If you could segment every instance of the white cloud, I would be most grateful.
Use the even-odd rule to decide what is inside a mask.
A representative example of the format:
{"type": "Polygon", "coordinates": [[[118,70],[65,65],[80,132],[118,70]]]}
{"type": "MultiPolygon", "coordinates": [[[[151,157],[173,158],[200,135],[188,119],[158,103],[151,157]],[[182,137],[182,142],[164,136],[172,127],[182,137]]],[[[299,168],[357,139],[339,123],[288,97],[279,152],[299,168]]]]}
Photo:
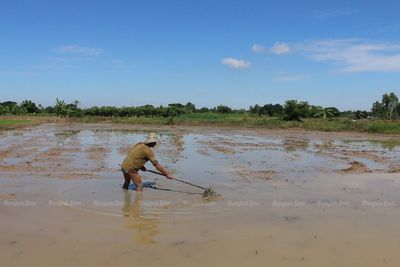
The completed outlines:
{"type": "Polygon", "coordinates": [[[291,49],[287,44],[283,43],[278,43],[278,42],[271,48],[271,52],[272,52],[279,55],[289,53],[291,49]]]}
{"type": "Polygon", "coordinates": [[[68,54],[76,54],[88,56],[97,56],[103,52],[105,50],[98,48],[94,48],[84,47],[77,45],[63,45],[54,49],[57,52],[68,54]]]}
{"type": "Polygon", "coordinates": [[[360,12],[358,9],[350,8],[340,8],[342,9],[337,9],[325,11],[317,11],[314,16],[315,19],[322,20],[328,19],[340,16],[345,16],[352,15],[356,14],[360,12]]]}
{"type": "Polygon", "coordinates": [[[243,59],[229,58],[225,58],[221,60],[221,63],[235,69],[246,69],[250,67],[251,65],[252,64],[248,61],[242,60],[243,59]]]}
{"type": "Polygon", "coordinates": [[[254,44],[251,49],[252,49],[252,52],[256,53],[260,53],[265,51],[265,50],[264,46],[256,44],[254,44]]]}
{"type": "Polygon", "coordinates": [[[88,57],[51,57],[48,59],[52,62],[72,62],[87,61],[92,59],[88,57]]]}
{"type": "Polygon", "coordinates": [[[275,77],[275,80],[278,81],[296,81],[303,80],[307,79],[311,77],[310,75],[299,74],[297,75],[283,75],[275,77]]]}
{"type": "Polygon", "coordinates": [[[346,72],[364,72],[373,71],[382,72],[386,71],[393,72],[400,72],[400,43],[373,42],[360,39],[330,39],[328,40],[320,40],[308,43],[300,46],[300,49],[304,51],[313,61],[324,61],[333,63],[339,66],[338,70],[346,72]]]}

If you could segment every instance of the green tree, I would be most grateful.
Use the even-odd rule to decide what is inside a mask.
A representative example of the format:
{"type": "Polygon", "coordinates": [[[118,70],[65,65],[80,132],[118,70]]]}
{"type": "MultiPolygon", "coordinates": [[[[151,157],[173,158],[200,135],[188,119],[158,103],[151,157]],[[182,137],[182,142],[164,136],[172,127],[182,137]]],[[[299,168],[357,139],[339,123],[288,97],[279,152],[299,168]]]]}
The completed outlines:
{"type": "Polygon", "coordinates": [[[338,111],[334,110],[336,109],[331,107],[329,108],[324,108],[317,113],[316,113],[312,116],[322,118],[324,120],[335,117],[338,115],[338,111]]]}
{"type": "Polygon", "coordinates": [[[10,101],[7,101],[0,103],[1,108],[2,106],[2,114],[17,114],[14,112],[16,112],[18,108],[18,104],[16,102],[10,101]]]}
{"type": "Polygon", "coordinates": [[[394,112],[398,105],[399,101],[396,95],[393,92],[389,94],[384,94],[382,98],[382,103],[384,110],[386,118],[387,119],[391,120],[393,117],[394,112]]]}
{"type": "Polygon", "coordinates": [[[8,107],[9,108],[13,108],[11,107],[19,105],[16,103],[18,102],[11,101],[4,101],[6,102],[2,102],[1,105],[4,106],[8,107]]]}
{"type": "Polygon", "coordinates": [[[68,117],[68,109],[67,105],[66,105],[64,100],[61,100],[57,98],[56,99],[55,111],[58,117],[60,118],[64,117],[68,117]]]}
{"type": "Polygon", "coordinates": [[[20,107],[26,110],[28,114],[29,113],[37,113],[39,112],[39,108],[37,107],[35,103],[30,100],[24,100],[20,105],[20,107]]]}
{"type": "Polygon", "coordinates": [[[398,118],[400,117],[400,103],[399,103],[396,108],[397,119],[398,118]]]}
{"type": "Polygon", "coordinates": [[[254,106],[250,106],[249,110],[251,114],[252,114],[256,115],[261,116],[261,107],[257,104],[254,106]]]}
{"type": "Polygon", "coordinates": [[[285,102],[284,109],[284,119],[286,120],[290,120],[303,121],[303,118],[305,118],[309,117],[310,111],[310,105],[305,101],[289,100],[285,102]]]}
{"type": "Polygon", "coordinates": [[[186,113],[192,113],[196,112],[196,108],[194,104],[190,102],[188,102],[187,104],[186,102],[185,109],[186,113]]]}
{"type": "Polygon", "coordinates": [[[261,107],[260,108],[260,114],[264,115],[273,116],[278,116],[282,114],[283,112],[283,106],[279,104],[267,104],[261,107]]]}
{"type": "Polygon", "coordinates": [[[310,108],[309,116],[312,117],[316,117],[316,113],[317,114],[323,111],[324,108],[320,106],[311,105],[310,108]]]}
{"type": "Polygon", "coordinates": [[[232,113],[232,109],[229,107],[224,105],[220,105],[216,107],[216,112],[220,113],[224,113],[224,114],[228,113],[232,113]]]}
{"type": "Polygon", "coordinates": [[[8,113],[9,111],[8,107],[6,106],[0,105],[0,115],[4,115],[8,113]]]}
{"type": "Polygon", "coordinates": [[[382,100],[381,102],[377,101],[373,103],[372,109],[371,109],[373,116],[384,119],[389,119],[389,120],[397,118],[400,116],[400,114],[397,109],[399,102],[398,98],[392,91],[391,93],[387,93],[382,96],[382,100]]]}
{"type": "Polygon", "coordinates": [[[384,109],[382,103],[379,102],[379,101],[375,101],[377,102],[374,102],[372,109],[372,113],[374,117],[383,118],[385,118],[385,114],[384,109]]]}
{"type": "Polygon", "coordinates": [[[167,117],[173,117],[185,114],[186,112],[186,107],[180,104],[169,104],[168,107],[162,109],[161,112],[162,116],[167,117]]]}
{"type": "Polygon", "coordinates": [[[198,110],[201,114],[202,113],[210,112],[210,109],[206,107],[203,107],[198,110]]]}

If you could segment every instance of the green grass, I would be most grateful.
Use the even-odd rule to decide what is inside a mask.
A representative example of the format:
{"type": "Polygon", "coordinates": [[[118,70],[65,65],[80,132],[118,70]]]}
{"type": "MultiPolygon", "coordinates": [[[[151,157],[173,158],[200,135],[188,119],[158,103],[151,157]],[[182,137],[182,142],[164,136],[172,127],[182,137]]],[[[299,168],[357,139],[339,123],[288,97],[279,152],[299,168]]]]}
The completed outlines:
{"type": "Polygon", "coordinates": [[[400,121],[394,121],[372,120],[374,121],[366,120],[354,120],[342,118],[331,120],[326,120],[326,121],[315,119],[310,119],[306,120],[303,124],[303,128],[312,130],[331,131],[344,131],[359,132],[378,133],[382,133],[393,134],[400,133],[400,121]]]}
{"type": "Polygon", "coordinates": [[[368,132],[375,133],[384,133],[391,134],[400,133],[400,121],[396,122],[389,121],[374,121],[368,125],[368,132]]]}
{"type": "Polygon", "coordinates": [[[247,114],[231,114],[209,113],[192,113],[171,118],[157,117],[118,117],[110,118],[88,117],[82,118],[80,122],[96,122],[109,121],[115,123],[140,124],[149,125],[172,125],[195,126],[231,127],[263,128],[274,129],[299,129],[325,131],[333,132],[336,131],[361,132],[377,133],[400,134],[400,121],[362,120],[354,120],[346,118],[338,118],[330,120],[312,119],[307,119],[303,122],[291,121],[286,121],[276,117],[258,116],[247,114]]]}
{"type": "Polygon", "coordinates": [[[251,116],[247,114],[231,114],[209,113],[193,113],[191,114],[187,114],[179,116],[173,118],[175,124],[184,125],[199,125],[230,126],[228,125],[235,126],[250,126],[255,119],[251,116]]]}
{"type": "Polygon", "coordinates": [[[311,119],[307,119],[303,122],[291,121],[286,121],[276,117],[257,116],[246,114],[227,114],[205,113],[194,113],[175,117],[173,124],[182,125],[207,125],[222,126],[245,127],[250,127],[274,129],[280,129],[299,128],[309,130],[329,131],[330,132],[338,131],[361,132],[377,133],[398,134],[400,133],[400,121],[366,120],[354,120],[346,118],[336,118],[331,120],[311,119]]]}
{"type": "Polygon", "coordinates": [[[30,125],[32,124],[32,121],[28,120],[10,119],[5,119],[0,117],[0,131],[3,130],[13,129],[30,125]]]}
{"type": "Polygon", "coordinates": [[[0,126],[10,126],[24,124],[28,124],[32,122],[29,120],[12,120],[8,119],[4,120],[0,119],[0,126]]]}

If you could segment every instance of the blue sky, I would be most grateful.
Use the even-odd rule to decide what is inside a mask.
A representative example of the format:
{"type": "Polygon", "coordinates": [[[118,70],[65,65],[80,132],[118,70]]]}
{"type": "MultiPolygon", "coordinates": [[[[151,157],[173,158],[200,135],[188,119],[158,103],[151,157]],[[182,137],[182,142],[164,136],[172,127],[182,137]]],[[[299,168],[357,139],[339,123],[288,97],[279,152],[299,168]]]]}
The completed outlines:
{"type": "Polygon", "coordinates": [[[298,99],[325,106],[335,106],[341,109],[370,109],[373,101],[380,99],[383,93],[391,91],[400,94],[400,1],[282,1],[230,0],[84,1],[0,0],[0,101],[30,99],[44,105],[53,105],[57,96],[68,101],[79,100],[83,106],[102,105],[136,105],[151,104],[156,105],[180,102],[192,102],[198,106],[212,106],[223,104],[246,109],[249,105],[282,102],[289,99],[298,99]]]}

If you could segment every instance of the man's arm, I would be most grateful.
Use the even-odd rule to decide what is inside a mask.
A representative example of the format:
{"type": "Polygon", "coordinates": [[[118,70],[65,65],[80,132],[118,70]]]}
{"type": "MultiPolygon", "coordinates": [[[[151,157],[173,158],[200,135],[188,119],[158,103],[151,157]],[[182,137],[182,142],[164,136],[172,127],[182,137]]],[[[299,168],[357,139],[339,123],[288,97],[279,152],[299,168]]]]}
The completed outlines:
{"type": "Polygon", "coordinates": [[[170,179],[174,179],[173,178],[169,173],[156,159],[153,151],[149,148],[147,150],[147,154],[148,158],[156,169],[166,176],[166,178],[170,179]]]}
{"type": "Polygon", "coordinates": [[[157,162],[157,164],[153,166],[155,167],[155,168],[166,176],[166,178],[170,179],[174,179],[173,178],[169,173],[161,164],[157,162]]]}

